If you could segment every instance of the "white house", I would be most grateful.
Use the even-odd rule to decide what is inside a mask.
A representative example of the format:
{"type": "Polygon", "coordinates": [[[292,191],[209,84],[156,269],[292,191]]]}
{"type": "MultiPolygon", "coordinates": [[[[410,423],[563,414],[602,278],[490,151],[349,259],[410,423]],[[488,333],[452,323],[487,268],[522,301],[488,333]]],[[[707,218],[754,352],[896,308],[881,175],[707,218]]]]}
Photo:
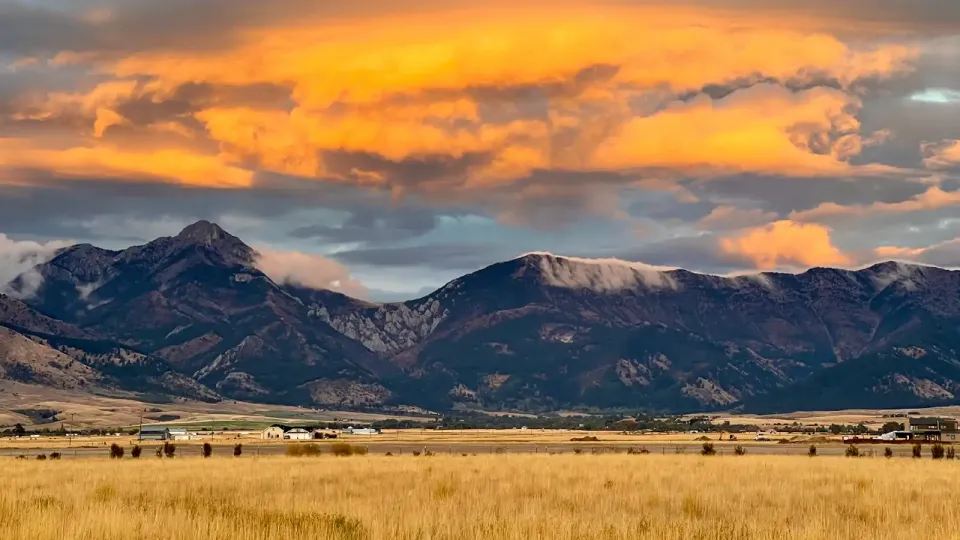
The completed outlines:
{"type": "Polygon", "coordinates": [[[284,439],[293,440],[309,440],[313,438],[312,433],[302,428],[294,428],[289,430],[283,435],[284,439]]]}

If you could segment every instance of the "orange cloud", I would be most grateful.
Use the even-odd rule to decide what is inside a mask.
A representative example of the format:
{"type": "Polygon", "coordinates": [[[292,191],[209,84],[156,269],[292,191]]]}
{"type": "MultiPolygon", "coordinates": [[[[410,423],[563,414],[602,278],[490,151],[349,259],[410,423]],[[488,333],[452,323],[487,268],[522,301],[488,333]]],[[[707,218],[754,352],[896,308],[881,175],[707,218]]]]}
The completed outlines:
{"type": "Polygon", "coordinates": [[[254,174],[250,171],[225,165],[218,157],[194,154],[180,150],[161,150],[149,152],[134,152],[115,149],[101,145],[93,147],[72,147],[63,149],[37,148],[21,141],[0,139],[0,168],[48,170],[58,175],[84,177],[102,177],[119,180],[158,179],[194,186],[230,188],[251,187],[254,174]]]}
{"type": "Polygon", "coordinates": [[[942,169],[960,166],[960,140],[949,140],[938,143],[932,143],[923,145],[922,150],[925,155],[924,163],[927,168],[934,169],[942,169]]]}
{"type": "Polygon", "coordinates": [[[933,186],[926,191],[906,201],[891,203],[880,202],[867,205],[840,205],[832,202],[824,203],[813,209],[791,213],[789,217],[794,221],[811,222],[838,217],[860,217],[885,213],[905,213],[929,210],[933,210],[960,205],[960,191],[946,192],[938,186],[933,186]]]}
{"type": "MultiPolygon", "coordinates": [[[[661,113],[652,116],[633,118],[625,124],[619,133],[602,144],[593,156],[594,164],[603,168],[618,169],[638,167],[693,168],[738,172],[742,171],[780,173],[799,175],[839,174],[852,169],[844,160],[848,155],[842,151],[852,137],[859,142],[859,122],[851,111],[860,105],[857,99],[837,90],[818,88],[796,93],[775,85],[761,85],[736,92],[723,100],[713,101],[704,95],[688,103],[675,103],[661,113]],[[831,146],[818,153],[810,146],[810,138],[832,132],[846,132],[845,137],[834,140],[831,146]]],[[[882,170],[878,167],[869,167],[870,172],[882,170]]]]}
{"type": "MultiPolygon", "coordinates": [[[[426,156],[450,158],[479,155],[452,185],[469,190],[509,183],[538,169],[576,170],[662,168],[700,175],[752,172],[808,176],[885,172],[884,167],[851,167],[846,160],[880,139],[860,134],[859,100],[849,92],[850,83],[866,77],[890,77],[908,70],[918,51],[898,44],[853,45],[805,21],[713,7],[561,1],[548,10],[498,1],[464,9],[461,3],[392,16],[310,17],[236,29],[228,47],[145,51],[127,54],[64,50],[50,64],[86,66],[108,79],[87,92],[55,93],[18,102],[19,120],[82,119],[87,128],[61,152],[45,141],[31,141],[34,154],[16,160],[40,163],[40,156],[62,172],[93,171],[109,177],[150,174],[196,185],[249,186],[252,168],[308,177],[334,177],[323,155],[332,151],[371,154],[393,162],[426,156]],[[109,138],[111,128],[134,123],[122,114],[124,102],[148,98],[158,104],[175,97],[182,85],[245,86],[258,84],[290,88],[292,102],[279,107],[195,104],[185,115],[198,137],[177,122],[158,122],[149,133],[184,138],[177,150],[158,140],[156,156],[109,138]],[[769,79],[811,82],[825,77],[839,81],[840,90],[821,87],[795,93],[776,83],[736,90],[723,99],[713,100],[704,95],[685,102],[674,97],[712,85],[750,86],[745,81],[769,79]],[[209,155],[209,146],[219,146],[219,155],[209,155]]],[[[381,171],[363,171],[363,185],[390,185],[381,171]]],[[[114,15],[96,18],[96,24],[109,24],[114,15]]]]}
{"type": "Polygon", "coordinates": [[[735,237],[721,239],[721,248],[728,254],[742,256],[752,261],[759,270],[770,270],[780,267],[804,266],[802,267],[850,265],[853,260],[832,244],[830,229],[820,225],[796,223],[788,220],[782,220],[757,228],[746,230],[735,237]]]}
{"type": "Polygon", "coordinates": [[[913,259],[922,255],[927,251],[925,248],[907,248],[891,246],[883,246],[875,248],[874,252],[878,257],[890,259],[913,259]]]}
{"type": "Polygon", "coordinates": [[[889,45],[857,50],[830,35],[784,28],[768,29],[770,18],[756,19],[714,11],[662,7],[577,6],[571,3],[551,10],[495,7],[464,9],[367,19],[316,21],[299,25],[249,30],[239,37],[244,44],[233,50],[186,54],[180,51],[142,53],[102,67],[118,77],[154,76],[173,85],[199,81],[223,84],[281,83],[293,85],[296,100],[305,108],[324,108],[335,102],[371,103],[395,94],[417,94],[429,90],[460,90],[471,87],[500,87],[546,84],[568,81],[583,69],[599,65],[618,66],[617,82],[646,87],[665,84],[680,90],[760,75],[784,79],[819,73],[847,82],[867,76],[883,76],[905,69],[915,52],[903,46],[889,45]],[[640,36],[657,36],[653,39],[636,39],[640,36]]]}

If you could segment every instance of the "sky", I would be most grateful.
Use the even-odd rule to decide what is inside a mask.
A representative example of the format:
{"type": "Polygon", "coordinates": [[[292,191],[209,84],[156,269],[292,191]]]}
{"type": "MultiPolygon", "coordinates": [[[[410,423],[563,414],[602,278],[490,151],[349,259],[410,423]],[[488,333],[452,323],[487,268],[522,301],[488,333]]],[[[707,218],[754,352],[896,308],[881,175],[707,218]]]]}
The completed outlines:
{"type": "Polygon", "coordinates": [[[410,299],[467,272],[535,250],[589,258],[612,258],[714,273],[802,269],[814,266],[858,267],[889,259],[947,266],[960,266],[960,2],[953,0],[551,0],[469,2],[465,0],[272,0],[0,0],[0,282],[65,245],[84,241],[115,250],[172,234],[198,219],[213,220],[260,251],[269,275],[377,300],[410,299]]]}

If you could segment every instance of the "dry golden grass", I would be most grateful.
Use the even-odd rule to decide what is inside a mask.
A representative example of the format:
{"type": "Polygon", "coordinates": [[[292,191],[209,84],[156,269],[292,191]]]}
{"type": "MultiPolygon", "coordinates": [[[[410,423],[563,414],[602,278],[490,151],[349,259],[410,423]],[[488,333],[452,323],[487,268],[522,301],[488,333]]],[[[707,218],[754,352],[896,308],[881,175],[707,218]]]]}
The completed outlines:
{"type": "Polygon", "coordinates": [[[950,461],[866,458],[646,456],[502,456],[467,457],[229,458],[86,460],[51,462],[5,461],[3,488],[0,492],[0,530],[4,539],[56,539],[287,540],[293,538],[360,540],[453,540],[692,539],[811,540],[861,538],[884,540],[933,537],[952,538],[960,528],[960,513],[955,511],[960,464],[950,461]]]}

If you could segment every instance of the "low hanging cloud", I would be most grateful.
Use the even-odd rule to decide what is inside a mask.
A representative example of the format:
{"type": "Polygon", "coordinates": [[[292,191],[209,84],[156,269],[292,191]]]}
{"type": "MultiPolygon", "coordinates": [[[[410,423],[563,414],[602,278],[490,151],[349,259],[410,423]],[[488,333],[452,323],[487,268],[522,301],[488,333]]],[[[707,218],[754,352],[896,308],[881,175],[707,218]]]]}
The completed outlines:
{"type": "Polygon", "coordinates": [[[785,267],[847,266],[855,261],[832,244],[830,229],[822,225],[798,223],[788,220],[781,220],[762,227],[746,230],[736,235],[721,240],[721,247],[727,254],[745,257],[753,262],[758,269],[769,270],[785,267]]]}
{"type": "Polygon", "coordinates": [[[45,263],[54,257],[59,250],[72,244],[70,242],[56,241],[41,243],[30,241],[15,241],[0,233],[0,293],[20,298],[32,297],[43,283],[43,276],[35,270],[36,266],[45,263]],[[10,284],[19,277],[21,278],[16,288],[10,284]]]}
{"type": "Polygon", "coordinates": [[[677,285],[667,272],[670,268],[660,268],[644,264],[625,261],[617,259],[589,259],[560,256],[545,252],[526,254],[536,256],[545,279],[551,286],[569,288],[584,288],[600,292],[613,292],[635,288],[640,285],[652,288],[661,288],[676,289],[677,285]]]}
{"type": "Polygon", "coordinates": [[[337,262],[318,255],[294,251],[278,251],[258,248],[255,263],[256,268],[278,283],[296,285],[309,288],[335,291],[356,298],[365,299],[369,297],[369,291],[363,284],[351,277],[349,268],[337,262]]]}
{"type": "Polygon", "coordinates": [[[951,240],[924,247],[916,248],[889,246],[883,246],[875,249],[875,253],[878,257],[933,265],[948,268],[960,268],[960,237],[951,240]]]}

